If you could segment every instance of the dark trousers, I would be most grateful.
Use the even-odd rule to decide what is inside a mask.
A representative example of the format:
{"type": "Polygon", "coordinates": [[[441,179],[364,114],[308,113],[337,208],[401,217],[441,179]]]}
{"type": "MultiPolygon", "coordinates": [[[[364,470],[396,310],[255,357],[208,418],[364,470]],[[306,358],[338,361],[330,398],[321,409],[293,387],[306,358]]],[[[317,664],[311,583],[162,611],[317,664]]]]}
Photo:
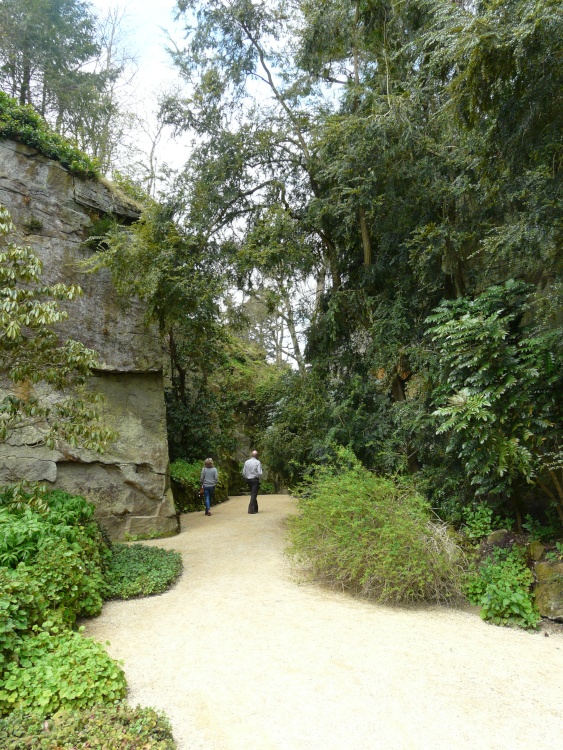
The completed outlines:
{"type": "Polygon", "coordinates": [[[247,479],[250,491],[250,501],[248,509],[248,513],[255,514],[253,513],[258,513],[258,505],[257,498],[259,487],[260,482],[259,478],[247,479]]]}

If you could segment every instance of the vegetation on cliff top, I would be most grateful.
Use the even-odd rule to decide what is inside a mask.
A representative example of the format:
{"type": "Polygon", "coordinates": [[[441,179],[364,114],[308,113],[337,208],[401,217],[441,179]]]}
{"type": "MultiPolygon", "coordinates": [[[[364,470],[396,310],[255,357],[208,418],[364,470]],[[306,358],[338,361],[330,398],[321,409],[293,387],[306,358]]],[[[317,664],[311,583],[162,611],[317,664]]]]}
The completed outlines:
{"type": "Polygon", "coordinates": [[[19,105],[15,99],[0,91],[0,139],[9,139],[19,142],[36,149],[40,153],[47,157],[57,161],[74,175],[87,179],[92,179],[99,176],[99,170],[95,161],[79,150],[62,137],[53,131],[43,118],[35,111],[31,105],[19,105]]]}

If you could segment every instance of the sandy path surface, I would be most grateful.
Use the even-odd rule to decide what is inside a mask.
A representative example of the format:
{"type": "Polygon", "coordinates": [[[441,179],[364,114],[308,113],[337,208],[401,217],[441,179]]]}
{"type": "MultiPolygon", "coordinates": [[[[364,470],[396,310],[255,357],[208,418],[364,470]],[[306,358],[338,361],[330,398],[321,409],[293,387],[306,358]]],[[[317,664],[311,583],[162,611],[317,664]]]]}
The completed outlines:
{"type": "Polygon", "coordinates": [[[253,516],[246,513],[248,498],[236,498],[214,509],[210,519],[199,513],[183,517],[181,536],[149,543],[182,551],[186,571],[172,590],[158,597],[105,604],[102,615],[87,624],[87,634],[111,642],[110,653],[123,661],[130,688],[129,702],[160,707],[170,715],[179,750],[443,750],[512,750],[563,746],[563,636],[557,632],[549,637],[486,625],[472,612],[433,608],[410,610],[380,606],[295,581],[283,556],[284,521],[294,504],[287,496],[260,497],[260,514],[253,516]]]}

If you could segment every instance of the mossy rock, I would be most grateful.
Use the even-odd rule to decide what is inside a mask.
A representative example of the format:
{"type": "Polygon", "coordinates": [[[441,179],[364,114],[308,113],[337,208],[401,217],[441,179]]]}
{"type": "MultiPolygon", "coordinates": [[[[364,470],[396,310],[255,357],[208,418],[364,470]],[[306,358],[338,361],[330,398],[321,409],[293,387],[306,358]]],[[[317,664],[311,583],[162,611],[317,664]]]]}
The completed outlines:
{"type": "Polygon", "coordinates": [[[528,556],[530,560],[535,562],[540,561],[544,554],[545,550],[544,545],[540,542],[536,540],[531,542],[528,548],[528,556]]]}
{"type": "Polygon", "coordinates": [[[537,563],[535,567],[535,572],[538,582],[534,591],[536,605],[541,616],[554,620],[563,621],[563,562],[546,562],[537,563]]]}

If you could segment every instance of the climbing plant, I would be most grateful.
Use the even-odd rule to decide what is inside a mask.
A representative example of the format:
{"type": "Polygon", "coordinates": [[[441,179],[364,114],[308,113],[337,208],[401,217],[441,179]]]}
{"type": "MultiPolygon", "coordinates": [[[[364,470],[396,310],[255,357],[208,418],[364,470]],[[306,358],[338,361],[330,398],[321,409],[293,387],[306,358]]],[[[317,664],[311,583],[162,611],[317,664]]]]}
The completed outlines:
{"type": "Polygon", "coordinates": [[[0,406],[0,442],[4,441],[14,430],[33,425],[37,432],[37,438],[51,448],[59,440],[97,450],[104,450],[115,437],[113,432],[102,424],[97,406],[100,397],[87,391],[84,386],[97,362],[96,353],[72,338],[61,344],[54,326],[68,317],[68,312],[61,307],[61,302],[71,302],[82,293],[79,287],[61,284],[45,285],[41,283],[42,262],[30,247],[22,247],[8,241],[7,237],[14,229],[9,212],[0,205],[0,373],[8,383],[8,392],[4,391],[0,406]],[[46,397],[47,393],[62,394],[54,400],[46,397]]]}

